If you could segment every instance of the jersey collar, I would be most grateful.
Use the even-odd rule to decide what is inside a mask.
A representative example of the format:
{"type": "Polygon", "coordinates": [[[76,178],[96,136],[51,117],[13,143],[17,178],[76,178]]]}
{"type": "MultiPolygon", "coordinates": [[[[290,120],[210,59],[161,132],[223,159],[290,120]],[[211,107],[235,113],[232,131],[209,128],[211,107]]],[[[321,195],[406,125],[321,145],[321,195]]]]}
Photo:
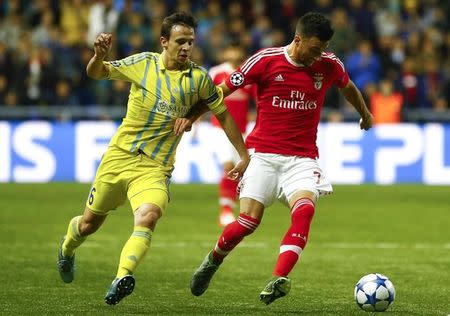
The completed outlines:
{"type": "Polygon", "coordinates": [[[284,47],[283,50],[285,57],[289,63],[297,67],[305,67],[305,65],[304,64],[295,62],[289,55],[287,50],[289,45],[288,45],[284,47]]]}
{"type": "MultiPolygon", "coordinates": [[[[192,70],[192,64],[190,60],[188,61],[187,61],[184,67],[181,71],[184,74],[190,74],[192,70]]],[[[161,53],[158,60],[159,68],[160,70],[165,72],[167,69],[164,64],[162,56],[164,55],[161,53]]]]}

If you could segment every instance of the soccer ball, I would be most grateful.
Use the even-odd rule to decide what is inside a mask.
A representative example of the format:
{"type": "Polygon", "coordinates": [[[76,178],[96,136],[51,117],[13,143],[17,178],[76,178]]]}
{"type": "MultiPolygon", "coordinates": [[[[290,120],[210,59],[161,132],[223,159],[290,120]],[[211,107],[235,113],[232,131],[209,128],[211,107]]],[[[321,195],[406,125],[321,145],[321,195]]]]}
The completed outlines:
{"type": "Polygon", "coordinates": [[[354,294],[356,302],[360,308],[366,311],[379,311],[377,312],[385,311],[393,302],[395,298],[395,289],[393,283],[384,275],[377,273],[373,273],[364,276],[358,281],[355,287],[354,294]]]}

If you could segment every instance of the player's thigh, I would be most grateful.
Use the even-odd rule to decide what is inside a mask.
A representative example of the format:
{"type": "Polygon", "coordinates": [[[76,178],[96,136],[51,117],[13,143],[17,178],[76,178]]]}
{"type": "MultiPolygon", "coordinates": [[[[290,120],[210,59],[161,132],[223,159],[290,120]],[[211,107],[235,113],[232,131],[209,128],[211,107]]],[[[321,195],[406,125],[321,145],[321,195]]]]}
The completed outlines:
{"type": "Polygon", "coordinates": [[[169,179],[166,173],[155,170],[147,170],[146,172],[142,172],[139,174],[130,182],[128,190],[128,197],[133,211],[136,211],[142,204],[153,204],[160,208],[160,209],[163,214],[166,209],[170,198],[169,187],[169,179]]]}
{"type": "Polygon", "coordinates": [[[333,192],[333,188],[315,159],[297,157],[293,157],[286,162],[284,166],[284,171],[280,179],[281,191],[279,198],[282,202],[290,202],[301,194],[301,191],[307,192],[311,192],[316,200],[323,195],[329,194],[333,192]]]}
{"type": "Polygon", "coordinates": [[[134,156],[126,152],[113,147],[110,147],[103,157],[98,169],[86,202],[86,207],[90,209],[93,213],[100,215],[105,215],[111,210],[115,209],[126,201],[126,184],[127,180],[125,177],[128,169],[132,168],[134,156]]]}
{"type": "Polygon", "coordinates": [[[251,155],[250,162],[239,184],[240,198],[249,198],[259,202],[266,207],[270,206],[273,203],[277,196],[278,186],[278,176],[276,167],[268,156],[270,155],[256,153],[251,155]]]}

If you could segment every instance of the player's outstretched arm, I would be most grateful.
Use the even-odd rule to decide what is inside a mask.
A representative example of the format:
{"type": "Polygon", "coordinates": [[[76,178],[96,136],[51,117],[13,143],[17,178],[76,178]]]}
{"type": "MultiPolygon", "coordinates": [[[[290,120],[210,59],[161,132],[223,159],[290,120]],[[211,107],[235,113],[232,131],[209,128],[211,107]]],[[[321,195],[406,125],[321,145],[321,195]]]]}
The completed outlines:
{"type": "MultiPolygon", "coordinates": [[[[183,132],[192,130],[192,124],[199,118],[204,114],[210,110],[204,101],[200,100],[198,103],[193,106],[184,118],[177,118],[174,125],[174,133],[177,135],[181,135],[183,132]]],[[[230,90],[227,85],[223,81],[218,87],[222,89],[224,98],[234,92],[230,90]]]]}
{"type": "Polygon", "coordinates": [[[189,111],[185,117],[176,119],[174,125],[174,131],[175,135],[180,135],[184,132],[187,131],[187,132],[191,130],[192,128],[192,124],[205,113],[209,111],[208,107],[204,101],[201,100],[193,106],[189,111]]]}
{"type": "Polygon", "coordinates": [[[339,90],[344,96],[347,101],[357,110],[361,117],[359,124],[361,129],[367,130],[371,128],[372,126],[373,117],[366,105],[362,95],[359,90],[351,80],[349,80],[348,84],[343,88],[339,90]]]}
{"type": "Polygon", "coordinates": [[[216,117],[224,130],[228,138],[233,145],[236,149],[240,157],[240,160],[232,170],[228,172],[228,178],[235,180],[241,177],[245,171],[250,161],[250,158],[240,131],[237,126],[235,122],[231,116],[228,111],[226,111],[216,116],[216,117]]]}
{"type": "Polygon", "coordinates": [[[234,92],[234,91],[231,90],[225,83],[226,82],[222,82],[219,86],[219,88],[221,88],[223,92],[223,97],[225,98],[234,92]]]}
{"type": "Polygon", "coordinates": [[[109,70],[103,63],[103,61],[109,53],[111,49],[112,43],[112,34],[102,33],[98,35],[94,42],[94,56],[90,60],[87,65],[86,70],[88,76],[94,79],[102,79],[107,78],[109,70]]]}

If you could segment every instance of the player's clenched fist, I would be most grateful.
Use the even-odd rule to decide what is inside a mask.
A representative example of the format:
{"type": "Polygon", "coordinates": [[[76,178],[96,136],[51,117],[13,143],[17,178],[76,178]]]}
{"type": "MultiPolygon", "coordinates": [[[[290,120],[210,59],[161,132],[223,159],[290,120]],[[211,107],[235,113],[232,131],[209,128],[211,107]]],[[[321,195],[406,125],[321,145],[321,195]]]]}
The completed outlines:
{"type": "Polygon", "coordinates": [[[94,51],[96,56],[100,59],[104,59],[108,54],[111,48],[112,40],[112,35],[107,33],[103,33],[99,34],[94,42],[94,51]]]}
{"type": "Polygon", "coordinates": [[[372,127],[373,123],[373,118],[372,114],[368,113],[368,114],[361,118],[359,122],[360,128],[364,130],[368,130],[372,127]]]}

